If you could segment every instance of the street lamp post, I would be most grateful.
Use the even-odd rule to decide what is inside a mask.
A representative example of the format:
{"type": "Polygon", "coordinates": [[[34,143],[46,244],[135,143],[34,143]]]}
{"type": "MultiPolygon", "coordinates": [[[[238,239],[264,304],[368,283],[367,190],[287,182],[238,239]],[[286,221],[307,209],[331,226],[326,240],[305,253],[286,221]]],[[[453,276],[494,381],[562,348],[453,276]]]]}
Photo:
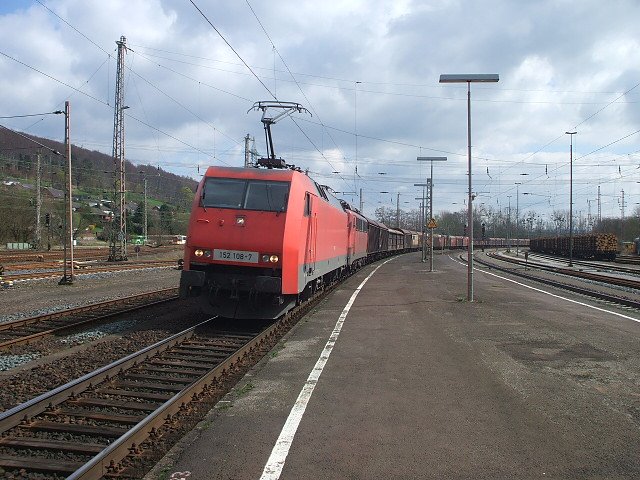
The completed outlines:
{"type": "Polygon", "coordinates": [[[467,83],[467,107],[468,159],[468,232],[469,236],[468,249],[468,291],[467,300],[473,303],[473,219],[472,202],[473,198],[472,193],[471,146],[471,107],[470,84],[473,83],[499,82],[499,74],[441,74],[439,81],[441,83],[467,83]]]}
{"type": "Polygon", "coordinates": [[[572,141],[573,135],[577,133],[576,131],[570,132],[568,131],[564,133],[570,136],[570,199],[569,222],[569,262],[568,266],[573,267],[573,227],[572,208],[573,204],[572,199],[572,141]]]}
{"type": "MultiPolygon", "coordinates": [[[[433,221],[433,161],[446,161],[448,157],[417,157],[417,161],[430,161],[430,170],[429,193],[429,222],[433,221]]],[[[430,248],[429,252],[430,256],[430,272],[433,272],[433,229],[430,229],[430,248]]]]}
{"type": "MultiPolygon", "coordinates": [[[[357,96],[358,84],[363,83],[360,81],[355,81],[354,84],[354,123],[355,145],[355,173],[357,175],[358,155],[358,145],[357,122],[357,96]]],[[[360,208],[362,212],[362,204],[360,208]]],[[[355,180],[355,174],[354,178],[355,180]]]]}

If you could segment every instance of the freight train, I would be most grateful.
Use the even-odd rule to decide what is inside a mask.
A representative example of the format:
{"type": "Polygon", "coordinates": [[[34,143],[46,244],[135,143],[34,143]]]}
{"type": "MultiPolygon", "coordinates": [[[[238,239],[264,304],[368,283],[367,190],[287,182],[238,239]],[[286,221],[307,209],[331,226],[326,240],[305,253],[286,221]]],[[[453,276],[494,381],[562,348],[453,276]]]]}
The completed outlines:
{"type": "MultiPolygon", "coordinates": [[[[478,239],[474,239],[474,249],[491,248],[515,248],[516,246],[525,247],[529,246],[529,239],[519,238],[521,239],[496,238],[490,237],[492,238],[478,239]]],[[[438,234],[434,234],[434,241],[433,239],[434,250],[447,249],[466,249],[468,246],[468,236],[453,236],[438,234]]],[[[429,242],[428,237],[427,238],[426,242],[429,242]]]]}
{"type": "MultiPolygon", "coordinates": [[[[394,254],[422,249],[422,234],[411,230],[390,228],[365,216],[345,202],[334,197],[329,189],[318,184],[305,174],[296,169],[209,167],[198,187],[193,201],[180,282],[181,298],[197,297],[205,313],[232,318],[277,318],[318,291],[372,261],[394,254]]],[[[468,237],[458,236],[434,235],[434,249],[454,249],[468,247],[468,237]]],[[[506,246],[509,242],[501,237],[476,242],[476,248],[506,246]]],[[[525,243],[521,240],[510,240],[513,246],[518,242],[525,243]]]]}
{"type": "MultiPolygon", "coordinates": [[[[263,111],[261,122],[264,126],[268,157],[259,160],[255,168],[209,167],[198,187],[194,198],[186,242],[180,284],[180,298],[196,297],[206,313],[233,318],[277,318],[322,289],[371,261],[390,255],[422,248],[423,234],[408,230],[390,228],[363,215],[359,211],[333,196],[328,188],[318,184],[299,169],[276,157],[270,127],[295,112],[308,112],[301,104],[279,101],[257,101],[251,109],[263,111]],[[270,117],[267,112],[275,109],[283,112],[270,117]]],[[[437,236],[434,240],[434,248],[462,248],[468,245],[468,237],[437,236]]]]}
{"type": "MultiPolygon", "coordinates": [[[[618,251],[618,243],[617,238],[614,234],[604,233],[592,233],[594,234],[576,235],[573,236],[573,243],[572,256],[576,258],[610,260],[614,260],[618,251]]],[[[544,253],[568,257],[570,246],[570,236],[563,236],[561,237],[548,237],[531,239],[530,248],[532,252],[544,253]]]]}
{"type": "Polygon", "coordinates": [[[390,255],[420,248],[420,233],[390,228],[363,215],[356,209],[333,196],[330,191],[297,169],[285,168],[253,168],[209,167],[197,189],[192,207],[180,283],[181,298],[197,297],[206,313],[232,318],[277,318],[321,289],[369,262],[390,255]]]}

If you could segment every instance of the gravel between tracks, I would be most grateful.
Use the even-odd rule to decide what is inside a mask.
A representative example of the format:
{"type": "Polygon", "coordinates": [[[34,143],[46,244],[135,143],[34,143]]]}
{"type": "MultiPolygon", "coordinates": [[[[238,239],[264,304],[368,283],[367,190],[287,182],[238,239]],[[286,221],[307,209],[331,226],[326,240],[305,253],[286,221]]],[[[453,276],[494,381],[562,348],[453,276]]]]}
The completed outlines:
{"type": "MultiPolygon", "coordinates": [[[[614,285],[607,285],[601,282],[579,278],[574,278],[558,273],[543,270],[539,270],[534,267],[530,267],[526,269],[522,266],[517,265],[500,260],[500,257],[496,258],[483,254],[476,254],[478,259],[486,263],[509,269],[515,272],[521,272],[525,273],[531,277],[535,277],[544,280],[551,280],[562,283],[579,287],[590,286],[591,289],[610,295],[628,299],[634,301],[640,301],[640,292],[635,289],[614,285]]],[[[625,310],[626,307],[619,307],[625,310]]],[[[483,268],[482,264],[479,268],[483,268]]],[[[603,301],[593,300],[599,302],[603,301]]]]}
{"type": "MultiPolygon", "coordinates": [[[[174,268],[152,268],[139,270],[105,273],[92,273],[88,270],[77,270],[73,285],[58,285],[59,278],[20,282],[16,282],[12,287],[0,289],[0,323],[81,305],[113,299],[162,288],[178,287],[180,272],[174,268]]],[[[146,255],[143,260],[173,260],[177,261],[182,255],[180,248],[170,251],[163,251],[154,256],[146,255]]]]}
{"type": "MultiPolygon", "coordinates": [[[[5,410],[164,338],[169,335],[189,327],[203,318],[195,306],[181,301],[174,304],[162,305],[128,314],[115,323],[96,327],[87,332],[60,337],[48,337],[35,343],[0,353],[0,383],[8,387],[0,389],[0,410],[5,410]]],[[[0,322],[90,303],[113,299],[162,288],[178,287],[180,273],[177,269],[156,268],[97,275],[79,275],[72,286],[59,286],[56,281],[25,282],[0,292],[1,313],[0,322]]]]}

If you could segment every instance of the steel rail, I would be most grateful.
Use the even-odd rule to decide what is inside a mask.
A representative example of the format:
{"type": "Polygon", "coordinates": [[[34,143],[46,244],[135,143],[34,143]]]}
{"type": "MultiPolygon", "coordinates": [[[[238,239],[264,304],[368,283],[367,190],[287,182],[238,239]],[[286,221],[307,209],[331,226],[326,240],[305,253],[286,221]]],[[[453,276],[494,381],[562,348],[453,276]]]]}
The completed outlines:
{"type": "MultiPolygon", "coordinates": [[[[63,250],[42,251],[26,250],[12,251],[0,250],[0,263],[11,263],[15,261],[21,262],[25,261],[40,262],[46,259],[62,261],[63,257],[63,250]]],[[[106,258],[109,252],[108,247],[98,248],[75,248],[74,258],[93,259],[106,258]]],[[[159,252],[158,248],[142,246],[141,250],[139,254],[142,256],[159,252]]],[[[160,248],[161,251],[181,250],[176,248],[167,245],[160,248]]]]}
{"type": "MultiPolygon", "coordinates": [[[[609,270],[614,272],[625,273],[640,275],[640,269],[636,268],[630,268],[618,265],[615,265],[615,262],[607,262],[599,261],[602,263],[594,263],[594,261],[582,260],[573,260],[573,265],[580,265],[600,270],[609,270]]],[[[553,255],[530,252],[529,255],[529,259],[533,256],[556,261],[562,261],[564,257],[558,257],[553,255]]]]}
{"type": "Polygon", "coordinates": [[[276,335],[283,325],[277,321],[251,340],[211,370],[207,372],[194,382],[183,389],[148,416],[124,435],[113,442],[103,451],[70,476],[66,480],[97,480],[113,469],[113,465],[120,462],[131,453],[131,449],[140,444],[154,434],[156,430],[166,424],[167,420],[177,414],[184,408],[184,404],[189,402],[214,386],[215,381],[260,345],[276,335]]]}
{"type": "Polygon", "coordinates": [[[556,267],[535,262],[529,262],[507,257],[500,256],[493,254],[488,254],[489,257],[506,262],[524,266],[532,266],[538,269],[584,279],[602,282],[607,284],[625,287],[629,288],[640,289],[640,280],[628,279],[621,278],[600,274],[587,272],[560,267],[556,267]]]}
{"type": "MultiPolygon", "coordinates": [[[[160,429],[171,422],[177,414],[182,413],[190,402],[199,400],[201,396],[215,388],[216,384],[238,364],[253,352],[258,351],[263,344],[277,337],[282,329],[290,326],[294,319],[286,316],[252,337],[247,341],[241,336],[242,345],[224,353],[219,362],[186,385],[156,409],[111,442],[67,478],[71,479],[96,480],[107,474],[116,474],[121,463],[125,458],[140,450],[140,444],[157,436],[160,429]]],[[[214,317],[190,328],[75,380],[0,414],[0,432],[5,440],[9,438],[7,434],[10,429],[29,423],[33,417],[53,411],[55,406],[63,406],[66,401],[72,401],[87,389],[98,388],[102,382],[113,380],[117,375],[125,374],[130,368],[143,366],[145,361],[155,358],[157,354],[171,349],[194,337],[196,329],[212,321],[214,317]]],[[[67,446],[62,450],[69,450],[80,447],[67,446]]],[[[167,391],[171,391],[171,387],[167,385],[167,391]]],[[[64,428],[65,424],[61,422],[60,427],[64,428]]]]}
{"type": "MultiPolygon", "coordinates": [[[[94,266],[84,269],[76,269],[75,275],[79,275],[116,272],[149,268],[165,268],[177,265],[175,260],[167,260],[163,261],[150,261],[142,263],[141,262],[130,264],[121,264],[110,266],[98,267],[94,266]]],[[[62,265],[58,269],[39,272],[20,274],[7,274],[3,275],[3,282],[14,281],[12,282],[58,277],[62,270],[62,265]]]]}
{"type": "Polygon", "coordinates": [[[90,386],[99,383],[121,371],[129,368],[142,360],[161,352],[182,341],[192,336],[196,328],[211,321],[212,319],[207,320],[154,344],[85,375],[4,412],[0,413],[0,434],[18,425],[24,420],[42,413],[50,406],[55,406],[74,396],[76,396],[90,386]]]}
{"type": "MultiPolygon", "coordinates": [[[[170,386],[182,383],[177,379],[163,391],[171,392],[172,397],[162,398],[163,403],[140,422],[134,424],[123,434],[119,434],[106,446],[82,466],[73,466],[76,470],[68,478],[74,480],[93,480],[106,476],[127,475],[127,463],[139,458],[154,450],[154,441],[180,423],[181,415],[190,404],[218,394],[224,390],[224,381],[230,374],[242,372],[239,366],[248,364],[246,359],[256,360],[299,320],[341,282],[328,284],[324,289],[259,333],[221,333],[223,339],[232,339],[236,345],[226,345],[220,353],[215,346],[206,348],[208,354],[187,354],[195,361],[198,356],[216,357],[216,363],[178,391],[170,386]],[[231,346],[236,350],[229,350],[231,346]]],[[[119,382],[124,389],[131,383],[117,379],[121,376],[135,378],[137,374],[126,372],[132,367],[154,370],[153,363],[166,361],[167,366],[176,365],[174,358],[184,357],[178,351],[189,346],[181,347],[177,344],[183,342],[192,343],[189,338],[194,336],[195,330],[213,319],[210,319],[120,360],[12,409],[0,415],[0,438],[9,439],[7,430],[21,424],[28,427],[32,418],[43,413],[48,414],[65,409],[63,403],[68,400],[72,406],[84,399],[78,397],[87,389],[107,395],[121,395],[106,383],[106,388],[98,386],[102,382],[119,382]],[[166,360],[157,359],[156,354],[168,350],[169,355],[166,360]],[[151,368],[141,362],[153,356],[151,368]]],[[[142,389],[157,389],[160,385],[140,385],[142,389]]],[[[199,368],[187,362],[184,368],[199,368]]],[[[86,450],[96,446],[92,444],[87,446],[86,450]]],[[[71,451],[68,446],[61,451],[71,451]]],[[[68,463],[59,468],[69,468],[68,463]]],[[[148,376],[137,377],[149,380],[148,376]]],[[[37,423],[48,423],[33,419],[37,423]]],[[[127,410],[133,407],[123,406],[127,410]]],[[[219,340],[212,340],[219,345],[219,340]]],[[[74,445],[73,449],[82,447],[74,445]]]]}
{"type": "Polygon", "coordinates": [[[640,256],[626,255],[622,256],[617,256],[614,262],[617,263],[627,264],[640,265],[640,256]]]}
{"type": "Polygon", "coordinates": [[[56,333],[61,333],[78,327],[95,323],[100,323],[111,317],[175,300],[179,291],[176,287],[138,294],[122,298],[100,302],[29,318],[16,320],[10,322],[0,323],[0,334],[27,326],[32,326],[49,321],[85,313],[89,314],[126,302],[142,300],[148,297],[166,294],[171,296],[166,298],[118,309],[87,319],[78,320],[58,327],[52,328],[7,340],[0,340],[0,349],[19,344],[28,343],[33,340],[56,333]]]}
{"type": "Polygon", "coordinates": [[[509,268],[502,267],[476,258],[476,262],[490,268],[524,278],[533,281],[558,288],[570,291],[616,304],[625,306],[640,310],[640,302],[621,297],[600,292],[573,285],[568,284],[549,279],[545,279],[514,270],[509,268]]]}
{"type": "MultiPolygon", "coordinates": [[[[21,262],[25,261],[40,262],[45,259],[50,260],[56,259],[61,261],[63,257],[63,251],[47,251],[39,252],[31,250],[23,250],[21,251],[0,251],[0,262],[4,262],[7,263],[17,261],[21,262]]],[[[104,254],[105,258],[108,254],[108,248],[101,249],[75,249],[78,253],[78,258],[94,258],[100,255],[104,254]]]]}

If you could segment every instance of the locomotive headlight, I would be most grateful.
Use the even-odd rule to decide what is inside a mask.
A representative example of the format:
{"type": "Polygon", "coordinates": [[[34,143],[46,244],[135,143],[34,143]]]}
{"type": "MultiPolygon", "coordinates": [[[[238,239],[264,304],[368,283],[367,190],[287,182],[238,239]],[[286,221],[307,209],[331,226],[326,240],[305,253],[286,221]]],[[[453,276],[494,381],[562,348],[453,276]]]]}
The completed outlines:
{"type": "Polygon", "coordinates": [[[245,217],[241,216],[237,216],[239,217],[236,217],[236,225],[240,226],[244,226],[245,222],[245,217]]]}
{"type": "Polygon", "coordinates": [[[265,263],[278,263],[279,259],[279,256],[274,254],[265,254],[261,255],[261,261],[265,263]]]}
{"type": "Polygon", "coordinates": [[[200,257],[204,255],[204,251],[200,249],[196,249],[194,252],[194,254],[196,257],[200,257]]]}

